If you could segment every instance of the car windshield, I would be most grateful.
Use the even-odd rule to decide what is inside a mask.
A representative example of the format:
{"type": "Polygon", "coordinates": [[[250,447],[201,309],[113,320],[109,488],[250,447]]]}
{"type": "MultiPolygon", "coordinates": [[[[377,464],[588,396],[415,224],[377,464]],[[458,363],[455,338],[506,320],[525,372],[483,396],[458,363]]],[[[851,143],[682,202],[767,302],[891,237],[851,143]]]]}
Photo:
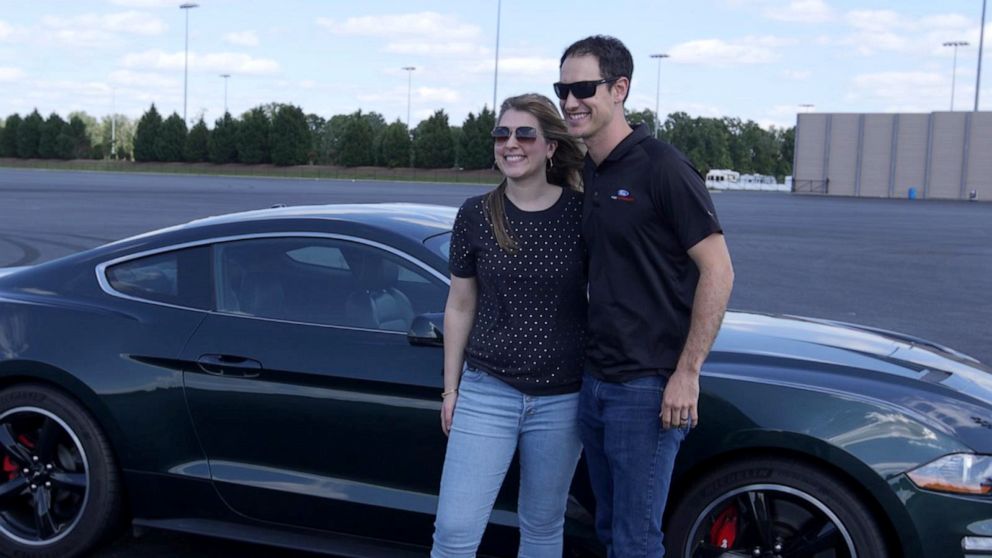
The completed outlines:
{"type": "Polygon", "coordinates": [[[451,237],[451,232],[449,231],[426,238],[424,241],[425,246],[435,253],[441,256],[446,262],[449,258],[451,237]]]}

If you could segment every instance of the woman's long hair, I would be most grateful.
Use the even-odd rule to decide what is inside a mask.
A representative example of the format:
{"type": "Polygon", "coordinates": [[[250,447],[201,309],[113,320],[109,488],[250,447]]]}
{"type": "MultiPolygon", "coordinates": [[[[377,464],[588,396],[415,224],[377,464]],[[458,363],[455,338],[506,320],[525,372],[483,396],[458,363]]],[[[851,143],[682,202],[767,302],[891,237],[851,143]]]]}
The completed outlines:
{"type": "MultiPolygon", "coordinates": [[[[534,93],[530,93],[508,98],[502,103],[497,119],[497,123],[508,110],[515,110],[530,114],[535,117],[546,140],[556,142],[557,146],[546,171],[547,179],[549,183],[578,191],[582,191],[581,172],[583,165],[584,152],[578,141],[569,134],[555,104],[546,96],[534,93]]],[[[485,212],[499,246],[508,253],[515,253],[518,247],[510,232],[505,207],[505,193],[507,182],[505,178],[500,185],[486,196],[484,203],[485,212]]]]}

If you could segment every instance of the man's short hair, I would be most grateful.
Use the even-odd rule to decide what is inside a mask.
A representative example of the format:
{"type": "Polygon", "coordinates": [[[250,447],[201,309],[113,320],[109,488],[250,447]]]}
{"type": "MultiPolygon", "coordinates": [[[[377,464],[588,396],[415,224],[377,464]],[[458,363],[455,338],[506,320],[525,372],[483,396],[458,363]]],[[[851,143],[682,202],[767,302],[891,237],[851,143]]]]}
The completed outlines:
{"type": "Polygon", "coordinates": [[[594,35],[575,42],[566,49],[560,60],[560,68],[568,57],[575,56],[591,55],[596,57],[598,61],[602,79],[609,79],[625,77],[629,80],[632,78],[633,64],[631,53],[620,40],[611,36],[599,35],[594,35]]]}

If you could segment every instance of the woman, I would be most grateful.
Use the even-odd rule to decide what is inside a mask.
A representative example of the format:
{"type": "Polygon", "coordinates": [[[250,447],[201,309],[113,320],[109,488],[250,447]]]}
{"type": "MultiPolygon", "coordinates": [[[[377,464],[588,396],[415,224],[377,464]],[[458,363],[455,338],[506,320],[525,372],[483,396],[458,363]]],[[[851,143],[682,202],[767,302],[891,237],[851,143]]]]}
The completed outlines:
{"type": "Polygon", "coordinates": [[[518,515],[521,532],[520,557],[562,557],[564,513],[569,487],[581,448],[577,426],[578,392],[581,382],[586,316],[584,249],[581,238],[582,198],[579,181],[583,152],[568,133],[555,105],[543,95],[527,94],[507,99],[501,107],[497,125],[493,131],[495,160],[505,179],[493,192],[466,200],[456,218],[450,250],[451,285],[445,311],[444,384],[441,427],[449,438],[442,478],[432,558],[474,557],[514,452],[519,448],[520,480],[518,515]]]}

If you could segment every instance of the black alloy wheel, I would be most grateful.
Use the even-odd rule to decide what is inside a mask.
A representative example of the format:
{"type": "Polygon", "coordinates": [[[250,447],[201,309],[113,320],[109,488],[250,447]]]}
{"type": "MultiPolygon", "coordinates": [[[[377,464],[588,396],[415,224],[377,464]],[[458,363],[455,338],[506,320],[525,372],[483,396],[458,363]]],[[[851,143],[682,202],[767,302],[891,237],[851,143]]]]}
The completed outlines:
{"type": "Polygon", "coordinates": [[[72,400],[59,392],[40,386],[21,386],[0,392],[0,554],[39,558],[76,556],[84,552],[101,539],[116,522],[119,506],[118,476],[107,443],[91,418],[72,400]]]}
{"type": "Polygon", "coordinates": [[[666,541],[671,555],[686,558],[881,558],[888,556],[878,524],[869,511],[849,487],[824,470],[795,460],[763,459],[732,463],[702,477],[679,501],[671,516],[671,525],[667,530],[666,541]]]}

